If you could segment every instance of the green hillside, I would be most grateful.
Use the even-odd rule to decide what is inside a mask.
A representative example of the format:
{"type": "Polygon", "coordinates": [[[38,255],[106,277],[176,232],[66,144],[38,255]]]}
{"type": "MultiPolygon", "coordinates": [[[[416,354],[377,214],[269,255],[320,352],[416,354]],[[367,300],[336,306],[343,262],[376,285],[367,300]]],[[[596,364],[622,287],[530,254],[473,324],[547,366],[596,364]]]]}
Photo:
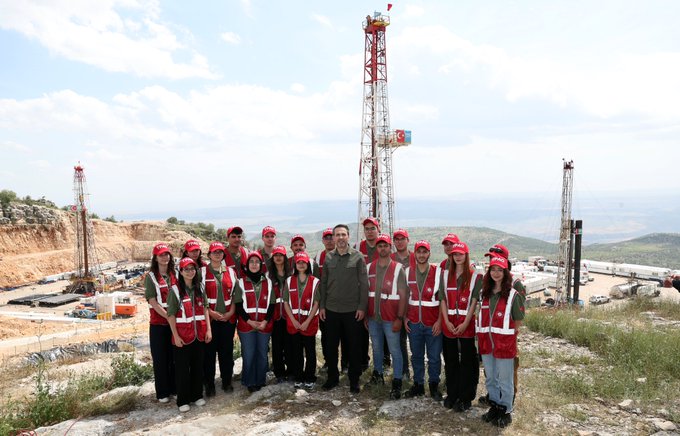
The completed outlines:
{"type": "Polygon", "coordinates": [[[593,244],[583,248],[583,257],[594,260],[650,265],[675,269],[680,269],[680,234],[676,233],[654,233],[633,239],[614,243],[602,244],[593,244]]]}

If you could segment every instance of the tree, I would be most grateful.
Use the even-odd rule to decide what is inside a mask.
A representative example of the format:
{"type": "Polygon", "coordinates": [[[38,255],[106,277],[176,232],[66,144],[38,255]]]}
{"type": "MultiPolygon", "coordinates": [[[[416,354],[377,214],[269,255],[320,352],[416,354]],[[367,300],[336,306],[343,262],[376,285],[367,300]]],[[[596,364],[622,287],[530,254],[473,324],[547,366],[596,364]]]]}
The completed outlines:
{"type": "Polygon", "coordinates": [[[17,196],[15,192],[10,190],[4,190],[0,191],[0,204],[2,204],[2,206],[7,206],[11,203],[9,202],[15,201],[17,200],[17,196]]]}
{"type": "Polygon", "coordinates": [[[178,219],[176,217],[172,216],[167,219],[166,222],[170,224],[178,224],[178,219]]]}
{"type": "Polygon", "coordinates": [[[112,215],[110,216],[105,218],[102,220],[114,223],[115,223],[119,222],[115,219],[114,215],[112,215]]]}

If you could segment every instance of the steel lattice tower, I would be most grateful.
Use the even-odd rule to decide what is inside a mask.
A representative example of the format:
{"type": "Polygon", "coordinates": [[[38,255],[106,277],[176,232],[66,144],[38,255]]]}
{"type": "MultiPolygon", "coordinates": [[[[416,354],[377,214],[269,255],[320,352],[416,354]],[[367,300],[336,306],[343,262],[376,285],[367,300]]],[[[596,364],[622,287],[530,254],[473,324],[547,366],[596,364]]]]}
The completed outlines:
{"type": "Polygon", "coordinates": [[[85,291],[90,290],[94,283],[95,277],[99,272],[100,265],[97,257],[93,227],[88,215],[89,209],[89,194],[87,188],[85,174],[82,166],[79,163],[74,169],[73,187],[74,197],[74,204],[70,209],[75,213],[76,221],[76,240],[74,258],[76,276],[73,281],[72,290],[77,291],[84,288],[85,291]]]}
{"type": "MultiPolygon", "coordinates": [[[[394,148],[405,144],[403,130],[399,138],[396,132],[390,130],[387,78],[386,29],[390,22],[389,16],[375,12],[372,18],[369,14],[363,24],[365,39],[363,111],[362,120],[359,197],[358,204],[358,234],[363,220],[370,216],[377,218],[381,225],[381,231],[392,234],[395,220],[395,207],[392,168],[392,155],[394,148]]],[[[361,239],[357,234],[357,240],[361,239]]]]}
{"type": "Polygon", "coordinates": [[[571,263],[569,246],[571,239],[571,216],[572,202],[573,180],[573,160],[567,162],[563,160],[563,180],[561,204],[561,222],[558,252],[558,263],[556,301],[558,303],[563,303],[566,297],[565,292],[568,287],[568,282],[571,269],[571,263]]]}

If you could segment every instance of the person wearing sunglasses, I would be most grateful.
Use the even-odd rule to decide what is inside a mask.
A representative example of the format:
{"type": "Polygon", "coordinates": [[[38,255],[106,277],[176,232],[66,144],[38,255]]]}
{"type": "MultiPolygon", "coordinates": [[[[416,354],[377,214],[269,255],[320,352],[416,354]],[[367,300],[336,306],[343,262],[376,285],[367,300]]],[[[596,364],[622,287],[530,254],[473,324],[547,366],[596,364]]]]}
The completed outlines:
{"type": "Polygon", "coordinates": [[[200,406],[205,406],[205,401],[203,397],[203,373],[204,345],[212,340],[211,324],[207,320],[210,316],[210,309],[197,273],[198,264],[192,258],[182,258],[179,263],[180,278],[168,297],[168,321],[172,331],[173,355],[175,363],[175,381],[177,389],[177,404],[180,412],[186,412],[190,410],[190,403],[200,406]]]}

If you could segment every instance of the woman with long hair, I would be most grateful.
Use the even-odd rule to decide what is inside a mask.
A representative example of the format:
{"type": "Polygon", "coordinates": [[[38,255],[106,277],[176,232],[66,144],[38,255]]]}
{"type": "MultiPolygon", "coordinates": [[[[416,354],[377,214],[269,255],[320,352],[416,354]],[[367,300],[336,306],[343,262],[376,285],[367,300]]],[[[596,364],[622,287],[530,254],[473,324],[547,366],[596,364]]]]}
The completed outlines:
{"type": "Polygon", "coordinates": [[[236,311],[238,316],[237,329],[241,344],[241,351],[243,362],[241,384],[247,387],[250,393],[257,391],[266,384],[266,375],[268,368],[268,345],[273,326],[272,320],[275,308],[275,302],[272,281],[262,272],[263,260],[262,256],[257,250],[247,254],[242,277],[237,280],[232,301],[236,306],[236,311]]]}
{"type": "Polygon", "coordinates": [[[198,265],[192,258],[182,258],[179,263],[180,277],[176,286],[168,297],[168,320],[172,331],[173,353],[176,369],[177,403],[180,412],[186,412],[190,410],[189,402],[198,406],[206,405],[203,396],[203,370],[204,344],[210,342],[212,338],[211,325],[207,320],[210,316],[210,309],[197,273],[198,265]]]}
{"type": "Polygon", "coordinates": [[[274,288],[274,296],[276,305],[273,317],[273,328],[271,336],[272,350],[272,358],[273,370],[277,383],[283,382],[290,374],[290,364],[287,353],[289,345],[289,339],[286,326],[286,320],[284,316],[282,293],[286,280],[290,275],[290,268],[285,246],[277,246],[272,249],[271,255],[266,264],[266,269],[268,276],[272,283],[274,288]]]}
{"type": "Polygon", "coordinates": [[[290,362],[295,378],[295,388],[313,389],[316,381],[316,335],[319,324],[318,312],[320,299],[318,288],[320,280],[312,275],[312,269],[310,259],[306,252],[297,252],[294,257],[295,271],[293,276],[287,278],[283,293],[284,306],[286,313],[287,331],[290,336],[290,352],[287,356],[290,362]]]}
{"type": "Polygon", "coordinates": [[[472,400],[474,400],[479,379],[479,364],[475,342],[475,329],[474,316],[481,286],[481,276],[470,266],[469,249],[466,243],[459,241],[451,243],[448,265],[448,269],[443,271],[443,279],[440,285],[440,305],[441,315],[444,322],[442,327],[447,396],[444,402],[445,407],[461,412],[470,409],[472,400]]]}
{"type": "Polygon", "coordinates": [[[149,330],[150,348],[154,373],[154,381],[157,400],[161,403],[169,403],[171,395],[175,395],[176,391],[175,384],[175,370],[171,344],[172,333],[168,322],[167,305],[167,300],[170,289],[177,286],[177,279],[175,272],[174,261],[168,245],[160,242],[153,247],[150,269],[145,278],[145,297],[148,302],[150,311],[150,325],[149,330]]]}
{"type": "Polygon", "coordinates": [[[514,359],[517,354],[517,333],[524,315],[524,300],[513,287],[512,276],[508,268],[508,258],[493,254],[490,258],[490,266],[483,278],[481,300],[481,308],[477,322],[477,334],[479,349],[486,375],[486,387],[489,394],[490,409],[482,416],[482,420],[504,428],[512,422],[511,413],[513,409],[514,387],[513,373],[514,369],[514,359]]]}
{"type": "Polygon", "coordinates": [[[209,245],[209,263],[200,269],[202,282],[210,309],[210,321],[213,338],[205,347],[204,370],[204,384],[206,397],[215,396],[215,369],[216,359],[219,359],[219,364],[222,390],[227,393],[234,392],[231,384],[233,372],[233,344],[236,318],[235,313],[235,307],[232,303],[233,290],[236,279],[233,269],[226,266],[224,262],[225,248],[221,242],[215,241],[209,245]]]}

